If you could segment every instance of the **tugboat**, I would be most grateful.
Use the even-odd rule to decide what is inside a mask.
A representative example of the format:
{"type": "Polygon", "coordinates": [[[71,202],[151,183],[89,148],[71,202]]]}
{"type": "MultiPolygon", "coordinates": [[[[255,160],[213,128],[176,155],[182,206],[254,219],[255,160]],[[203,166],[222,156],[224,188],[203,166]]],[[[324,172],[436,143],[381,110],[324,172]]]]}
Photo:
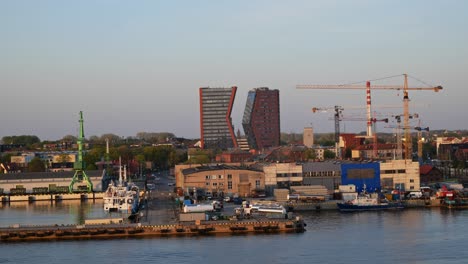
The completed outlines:
{"type": "Polygon", "coordinates": [[[364,191],[361,193],[357,193],[354,199],[337,203],[339,210],[343,212],[362,211],[389,210],[387,209],[403,209],[404,205],[400,201],[396,202],[391,202],[384,198],[379,197],[379,193],[370,194],[366,192],[364,186],[364,191]]]}
{"type": "Polygon", "coordinates": [[[139,188],[134,184],[126,181],[126,168],[124,167],[124,180],[122,180],[122,166],[119,166],[119,180],[116,186],[111,182],[108,187],[105,193],[103,198],[104,202],[104,210],[109,212],[113,211],[124,212],[134,214],[138,212],[139,202],[139,188]]]}

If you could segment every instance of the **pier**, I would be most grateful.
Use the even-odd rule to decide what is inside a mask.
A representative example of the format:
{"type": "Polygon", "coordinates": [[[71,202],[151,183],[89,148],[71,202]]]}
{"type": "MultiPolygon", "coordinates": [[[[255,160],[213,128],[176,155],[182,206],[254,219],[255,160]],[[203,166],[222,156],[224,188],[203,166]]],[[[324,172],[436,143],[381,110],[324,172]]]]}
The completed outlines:
{"type": "Polygon", "coordinates": [[[95,192],[91,193],[73,193],[51,194],[35,194],[13,195],[4,195],[0,196],[0,200],[2,203],[19,202],[27,202],[44,201],[48,201],[55,202],[53,201],[72,200],[90,200],[103,199],[104,193],[102,192],[95,192]]]}
{"type": "Polygon", "coordinates": [[[197,221],[193,223],[169,225],[152,225],[130,224],[111,224],[89,225],[49,226],[25,226],[15,225],[5,228],[0,228],[0,242],[6,242],[46,241],[55,240],[101,239],[133,237],[150,237],[173,236],[189,235],[193,236],[208,235],[219,235],[269,233],[299,233],[305,231],[305,223],[300,217],[292,220],[252,221],[197,221]]]}

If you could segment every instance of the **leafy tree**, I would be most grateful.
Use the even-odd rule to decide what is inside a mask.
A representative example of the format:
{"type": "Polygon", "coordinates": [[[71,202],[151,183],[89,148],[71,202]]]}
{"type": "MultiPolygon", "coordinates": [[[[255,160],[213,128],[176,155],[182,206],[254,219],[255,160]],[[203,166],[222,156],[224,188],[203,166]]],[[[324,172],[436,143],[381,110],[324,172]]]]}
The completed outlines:
{"type": "Polygon", "coordinates": [[[33,144],[42,142],[40,140],[37,136],[31,135],[23,135],[19,136],[6,136],[2,138],[2,140],[4,143],[5,144],[22,144],[29,147],[30,146],[33,144]]]}
{"type": "Polygon", "coordinates": [[[329,150],[324,150],[324,159],[334,159],[335,157],[336,156],[334,152],[329,150]]]}
{"type": "Polygon", "coordinates": [[[103,144],[106,142],[102,142],[100,138],[98,136],[94,135],[92,136],[90,136],[88,140],[90,144],[94,144],[92,145],[99,144],[103,144]]]}
{"type": "Polygon", "coordinates": [[[120,157],[122,158],[122,162],[126,163],[127,162],[133,159],[134,156],[132,152],[128,146],[124,145],[117,147],[117,152],[119,156],[120,157]]]}
{"type": "Polygon", "coordinates": [[[107,138],[109,140],[109,144],[113,145],[117,145],[121,143],[122,142],[122,138],[120,136],[110,133],[106,134],[104,134],[100,137],[100,141],[103,143],[105,143],[107,138]]]}
{"type": "Polygon", "coordinates": [[[135,160],[140,164],[144,164],[146,161],[145,156],[143,154],[139,154],[135,156],[135,160]]]}
{"type": "Polygon", "coordinates": [[[198,154],[200,155],[193,156],[186,162],[189,164],[206,164],[210,163],[210,159],[208,155],[206,154],[198,154]]]}
{"type": "Polygon", "coordinates": [[[320,145],[325,146],[333,146],[335,145],[335,141],[325,140],[326,141],[322,141],[321,140],[320,145]]]}
{"type": "Polygon", "coordinates": [[[11,161],[11,156],[15,156],[11,153],[6,153],[8,154],[0,155],[0,163],[7,164],[9,164],[11,161]]]}
{"type": "Polygon", "coordinates": [[[351,158],[352,156],[352,149],[348,147],[345,149],[345,157],[343,158],[351,158]]]}
{"type": "Polygon", "coordinates": [[[316,153],[314,149],[308,148],[310,149],[308,149],[305,151],[305,155],[306,159],[311,160],[317,159],[316,158],[316,153]]]}
{"type": "Polygon", "coordinates": [[[423,144],[423,159],[432,158],[438,157],[437,156],[436,152],[437,154],[436,146],[430,142],[423,144]]]}
{"type": "Polygon", "coordinates": [[[136,136],[136,138],[147,142],[152,143],[167,142],[168,138],[169,139],[175,138],[175,135],[173,133],[165,132],[156,133],[152,132],[138,132],[136,136]]]}
{"type": "Polygon", "coordinates": [[[179,159],[175,150],[170,146],[158,146],[156,147],[146,147],[143,149],[143,153],[145,157],[146,161],[151,161],[156,164],[156,166],[166,169],[170,166],[174,166],[178,161],[179,163],[179,159]]]}
{"type": "Polygon", "coordinates": [[[38,157],[35,157],[29,162],[28,167],[28,171],[31,172],[44,172],[45,170],[45,165],[43,161],[38,157]]]}
{"type": "Polygon", "coordinates": [[[87,171],[88,170],[93,170],[97,169],[96,162],[97,162],[104,158],[103,154],[104,152],[102,147],[96,147],[98,148],[94,148],[85,153],[85,154],[83,157],[83,161],[85,162],[87,171]]]}
{"type": "Polygon", "coordinates": [[[61,141],[66,142],[77,142],[77,137],[76,137],[72,135],[67,135],[63,137],[61,141]]]}
{"type": "Polygon", "coordinates": [[[169,153],[168,162],[170,167],[172,167],[179,163],[179,157],[176,152],[177,151],[172,151],[169,153]]]}

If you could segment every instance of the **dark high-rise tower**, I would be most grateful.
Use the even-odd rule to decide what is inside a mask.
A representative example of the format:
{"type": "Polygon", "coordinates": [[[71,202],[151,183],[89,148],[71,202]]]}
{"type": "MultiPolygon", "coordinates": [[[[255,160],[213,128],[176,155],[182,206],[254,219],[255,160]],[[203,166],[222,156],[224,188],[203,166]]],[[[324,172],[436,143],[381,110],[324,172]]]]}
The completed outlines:
{"type": "Polygon", "coordinates": [[[258,88],[249,91],[242,123],[249,145],[255,149],[263,149],[280,145],[280,121],[279,98],[279,90],[270,90],[266,87],[258,88]]]}
{"type": "Polygon", "coordinates": [[[237,143],[231,119],[231,113],[236,93],[237,87],[233,87],[229,88],[199,88],[200,100],[200,118],[201,140],[201,147],[208,149],[225,149],[237,147],[237,143]]]}

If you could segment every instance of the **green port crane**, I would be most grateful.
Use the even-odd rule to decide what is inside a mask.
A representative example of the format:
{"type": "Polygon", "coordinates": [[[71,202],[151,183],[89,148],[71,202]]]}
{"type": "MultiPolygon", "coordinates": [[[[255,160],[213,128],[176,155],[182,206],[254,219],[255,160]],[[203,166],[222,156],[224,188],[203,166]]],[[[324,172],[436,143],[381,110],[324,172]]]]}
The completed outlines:
{"type": "Polygon", "coordinates": [[[79,112],[80,118],[79,122],[80,124],[80,128],[78,137],[77,141],[78,149],[78,157],[74,164],[74,168],[75,172],[71,182],[69,186],[69,191],[70,193],[74,192],[74,184],[78,182],[85,182],[86,184],[86,191],[88,192],[92,192],[93,190],[93,185],[91,181],[87,175],[86,176],[85,167],[85,163],[83,160],[83,156],[84,152],[83,147],[85,137],[84,136],[83,115],[82,111],[79,112]]]}

